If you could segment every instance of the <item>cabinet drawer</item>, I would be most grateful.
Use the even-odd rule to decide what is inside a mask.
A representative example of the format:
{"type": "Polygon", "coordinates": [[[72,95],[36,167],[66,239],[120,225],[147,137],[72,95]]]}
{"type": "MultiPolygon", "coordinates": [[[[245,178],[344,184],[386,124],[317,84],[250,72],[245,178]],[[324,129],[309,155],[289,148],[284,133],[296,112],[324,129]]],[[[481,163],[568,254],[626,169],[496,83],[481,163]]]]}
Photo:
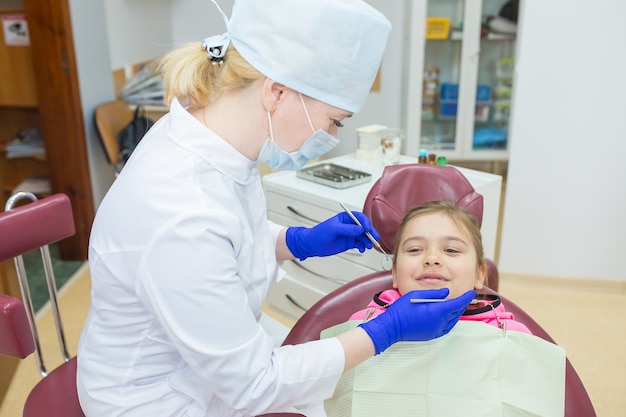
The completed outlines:
{"type": "Polygon", "coordinates": [[[272,191],[268,191],[267,196],[268,212],[271,219],[272,214],[282,216],[287,222],[278,222],[287,226],[302,225],[314,225],[323,221],[331,217],[341,211],[341,207],[337,204],[337,210],[333,210],[326,207],[322,207],[315,204],[291,197],[272,191]]]}
{"type": "Polygon", "coordinates": [[[378,271],[357,263],[348,261],[341,257],[336,255],[327,257],[314,257],[308,258],[304,261],[294,260],[290,262],[290,269],[293,275],[297,276],[302,273],[306,272],[321,280],[331,282],[340,285],[345,284],[357,278],[378,271]]]}
{"type": "Polygon", "coordinates": [[[270,309],[274,310],[289,320],[297,321],[304,313],[308,309],[326,294],[319,289],[309,285],[299,278],[293,278],[287,274],[281,281],[271,284],[266,299],[266,304],[270,309]]]}

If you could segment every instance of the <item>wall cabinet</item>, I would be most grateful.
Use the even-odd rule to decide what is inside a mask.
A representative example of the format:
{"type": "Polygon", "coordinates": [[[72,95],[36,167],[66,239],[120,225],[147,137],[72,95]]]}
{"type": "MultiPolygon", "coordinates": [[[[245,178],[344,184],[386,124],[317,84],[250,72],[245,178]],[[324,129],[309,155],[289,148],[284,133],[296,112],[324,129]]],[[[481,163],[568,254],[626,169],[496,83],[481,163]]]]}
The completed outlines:
{"type": "Polygon", "coordinates": [[[426,149],[451,160],[486,160],[495,161],[508,159],[508,125],[512,87],[516,33],[516,24],[497,16],[507,0],[415,0],[408,3],[410,8],[410,21],[406,54],[407,60],[407,89],[406,106],[407,154],[417,155],[420,149],[426,149]]]}
{"type": "MultiPolygon", "coordinates": [[[[263,184],[266,193],[268,218],[276,223],[288,226],[303,225],[312,226],[334,215],[342,209],[339,203],[343,202],[350,210],[362,210],[366,197],[375,181],[383,174],[384,166],[379,162],[370,162],[357,159],[353,154],[325,160],[324,163],[333,163],[372,174],[370,182],[343,189],[338,189],[296,177],[296,172],[284,171],[264,175],[263,184]]],[[[367,274],[381,270],[382,253],[370,249],[363,254],[355,250],[329,257],[309,258],[304,261],[295,260],[284,262],[283,267],[287,274],[281,281],[271,284],[266,301],[266,308],[276,311],[282,316],[295,321],[309,308],[327,293],[350,281],[367,274]]],[[[500,204],[502,178],[498,175],[462,168],[458,168],[473,186],[484,198],[484,207],[482,228],[485,256],[494,259],[500,204]]],[[[417,159],[402,155],[400,163],[415,163],[417,159]]]]}
{"type": "MultiPolygon", "coordinates": [[[[37,106],[37,91],[35,82],[34,69],[30,45],[19,45],[19,40],[13,43],[5,38],[5,33],[4,29],[0,35],[0,81],[0,106],[27,107],[33,108],[37,106]]],[[[4,9],[0,7],[0,19],[8,22],[3,26],[7,27],[6,31],[10,32],[14,27],[13,32],[20,33],[24,33],[19,18],[24,16],[23,11],[11,9],[4,9]]]]}
{"type": "MultiPolygon", "coordinates": [[[[25,127],[39,127],[44,138],[46,153],[46,161],[34,161],[47,168],[51,192],[67,194],[72,204],[76,234],[60,242],[60,255],[62,259],[86,260],[89,235],[94,215],[94,202],[92,194],[86,136],[85,121],[82,111],[80,89],[74,47],[70,8],[67,0],[24,0],[5,2],[11,4],[16,3],[27,19],[30,46],[7,46],[4,37],[0,42],[3,51],[0,62],[4,100],[0,98],[0,139],[4,143],[12,139],[17,131],[25,127]],[[4,88],[8,83],[21,88],[4,88]],[[20,55],[20,60],[11,54],[20,55]],[[15,98],[24,100],[15,103],[15,98]]],[[[0,0],[0,12],[16,12],[3,6],[0,0]]]]}
{"type": "MultiPolygon", "coordinates": [[[[4,29],[0,35],[0,92],[0,209],[4,211],[4,205],[7,199],[18,184],[26,177],[47,175],[47,166],[45,156],[9,159],[4,145],[13,139],[18,131],[25,128],[39,127],[39,120],[37,92],[30,44],[22,45],[13,43],[6,39],[4,29]]],[[[19,33],[22,29],[20,22],[24,15],[23,11],[12,9],[0,9],[0,18],[16,25],[14,31],[19,33]]]]}
{"type": "MultiPolygon", "coordinates": [[[[6,201],[10,196],[23,181],[28,178],[36,179],[43,178],[47,178],[48,170],[45,156],[28,157],[14,158],[7,158],[7,153],[3,145],[0,143],[0,182],[2,186],[3,196],[0,198],[1,208],[3,212],[6,201]]],[[[44,189],[48,187],[36,187],[41,190],[36,192],[34,188],[28,188],[27,191],[35,191],[35,194],[41,197],[48,195],[49,191],[44,189]]]]}

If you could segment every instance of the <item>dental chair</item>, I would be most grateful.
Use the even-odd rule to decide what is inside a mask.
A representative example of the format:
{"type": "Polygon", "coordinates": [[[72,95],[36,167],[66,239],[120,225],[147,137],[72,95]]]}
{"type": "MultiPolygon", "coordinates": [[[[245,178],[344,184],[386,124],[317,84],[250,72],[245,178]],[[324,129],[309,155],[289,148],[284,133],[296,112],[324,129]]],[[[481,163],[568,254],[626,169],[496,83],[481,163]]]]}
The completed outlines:
{"type": "MultiPolygon", "coordinates": [[[[460,172],[453,167],[421,164],[387,166],[382,176],[373,186],[366,198],[363,211],[370,219],[380,234],[380,243],[384,250],[390,254],[393,250],[396,230],[404,214],[409,208],[430,201],[444,199],[452,199],[475,216],[480,224],[482,219],[482,198],[460,172]]],[[[328,294],[317,302],[297,321],[284,340],[283,345],[293,345],[315,340],[319,340],[321,331],[346,321],[356,311],[363,308],[371,301],[374,294],[392,288],[391,271],[380,271],[361,277],[346,284],[328,294]]],[[[565,417],[592,417],[596,416],[592,403],[581,380],[569,360],[566,360],[565,403],[565,417]]],[[[497,293],[498,283],[498,270],[493,262],[488,261],[488,286],[479,291],[488,294],[497,294],[516,320],[526,325],[533,334],[551,343],[555,343],[551,336],[529,315],[512,301],[497,293]]],[[[273,413],[262,417],[276,417],[299,416],[299,414],[273,413]]]]}
{"type": "MultiPolygon", "coordinates": [[[[381,271],[356,279],[328,294],[315,304],[298,320],[285,339],[282,345],[293,345],[315,340],[319,340],[321,331],[346,321],[357,310],[368,304],[374,294],[391,288],[392,284],[391,272],[381,271]]],[[[596,414],[588,394],[581,380],[568,359],[566,363],[565,400],[565,417],[594,417],[596,414]]],[[[534,335],[552,343],[556,343],[551,336],[531,317],[520,307],[502,295],[498,294],[508,311],[512,312],[516,320],[526,325],[534,335]]],[[[275,417],[298,416],[298,414],[268,414],[263,417],[275,417]]],[[[486,286],[481,292],[489,294],[497,293],[486,286]]]]}
{"type": "Polygon", "coordinates": [[[22,299],[0,293],[0,354],[22,360],[34,352],[36,364],[42,378],[30,392],[26,400],[23,411],[23,417],[85,417],[79,405],[76,384],[76,357],[70,357],[66,348],[65,339],[57,302],[56,289],[48,245],[73,235],[75,230],[70,201],[65,194],[57,194],[38,200],[33,194],[21,192],[12,196],[7,202],[7,211],[0,213],[0,262],[14,258],[22,299]],[[59,343],[64,362],[50,372],[44,363],[22,255],[36,249],[40,249],[59,343]],[[18,201],[23,199],[30,200],[28,204],[18,206],[18,201]]]}

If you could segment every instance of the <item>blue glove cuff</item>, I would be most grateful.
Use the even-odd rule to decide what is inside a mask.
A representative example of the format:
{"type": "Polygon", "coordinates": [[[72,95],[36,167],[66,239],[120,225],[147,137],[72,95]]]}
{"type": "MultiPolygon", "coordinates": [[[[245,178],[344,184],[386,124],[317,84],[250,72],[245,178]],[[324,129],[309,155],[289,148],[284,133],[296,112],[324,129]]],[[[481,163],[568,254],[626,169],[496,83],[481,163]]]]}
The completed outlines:
{"type": "Polygon", "coordinates": [[[362,328],[368,335],[372,341],[374,345],[375,349],[375,354],[377,355],[381,353],[391,345],[381,343],[383,339],[388,340],[388,338],[384,338],[380,337],[380,333],[386,333],[384,325],[374,320],[370,320],[361,324],[357,325],[362,328]]]}
{"type": "Polygon", "coordinates": [[[295,257],[302,261],[310,257],[301,250],[302,246],[300,242],[302,231],[307,228],[303,227],[288,227],[286,233],[286,244],[288,248],[295,257]]]}

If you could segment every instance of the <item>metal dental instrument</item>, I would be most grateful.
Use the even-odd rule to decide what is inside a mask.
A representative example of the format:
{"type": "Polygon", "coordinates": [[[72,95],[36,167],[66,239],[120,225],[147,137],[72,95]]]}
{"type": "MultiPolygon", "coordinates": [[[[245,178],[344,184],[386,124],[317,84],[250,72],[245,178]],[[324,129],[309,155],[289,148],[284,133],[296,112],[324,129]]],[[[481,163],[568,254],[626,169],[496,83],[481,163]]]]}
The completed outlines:
{"type": "MultiPolygon", "coordinates": [[[[420,299],[412,298],[411,300],[410,298],[410,303],[433,303],[449,301],[446,299],[420,299]]],[[[479,304],[480,300],[473,299],[469,304],[472,305],[479,304]]]]}
{"type": "MultiPolygon", "coordinates": [[[[366,236],[373,244],[384,256],[381,261],[381,266],[385,271],[390,271],[392,267],[392,259],[390,255],[386,253],[386,252],[382,247],[378,241],[367,231],[364,231],[366,236]]],[[[357,225],[363,227],[359,220],[357,218],[347,207],[344,203],[341,202],[339,203],[344,210],[351,218],[357,225]]]]}

